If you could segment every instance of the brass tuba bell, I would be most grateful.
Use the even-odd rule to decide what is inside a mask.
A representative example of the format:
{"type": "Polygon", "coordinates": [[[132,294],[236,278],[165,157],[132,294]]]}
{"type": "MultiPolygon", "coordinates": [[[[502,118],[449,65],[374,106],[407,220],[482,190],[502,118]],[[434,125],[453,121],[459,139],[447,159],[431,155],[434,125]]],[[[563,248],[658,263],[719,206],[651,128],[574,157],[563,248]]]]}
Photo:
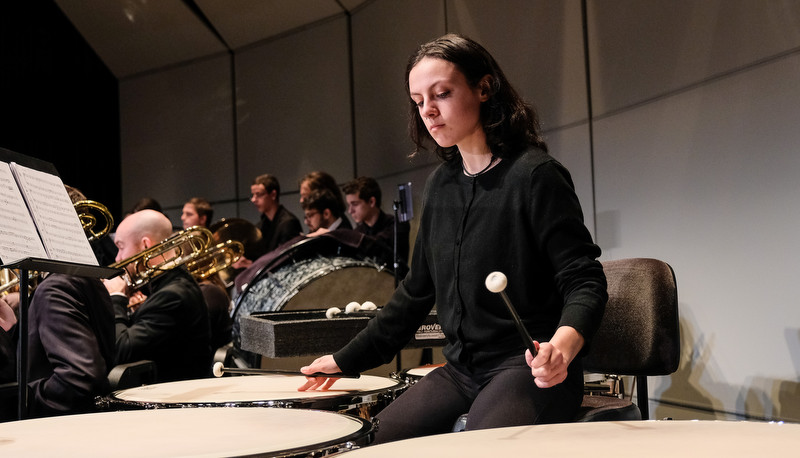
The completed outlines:
{"type": "Polygon", "coordinates": [[[109,232],[114,227],[114,218],[105,206],[95,201],[89,200],[82,200],[73,203],[83,228],[89,241],[92,241],[100,238],[109,232]]]}

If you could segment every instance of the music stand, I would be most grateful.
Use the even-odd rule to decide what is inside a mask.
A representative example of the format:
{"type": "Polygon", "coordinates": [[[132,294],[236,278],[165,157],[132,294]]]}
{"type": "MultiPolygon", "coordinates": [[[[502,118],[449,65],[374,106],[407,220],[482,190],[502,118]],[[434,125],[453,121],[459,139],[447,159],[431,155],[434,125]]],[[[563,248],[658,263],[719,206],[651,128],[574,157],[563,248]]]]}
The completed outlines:
{"type": "MultiPolygon", "coordinates": [[[[27,375],[28,341],[28,308],[31,300],[28,293],[29,283],[29,271],[56,273],[93,278],[110,278],[122,273],[122,269],[31,257],[27,257],[5,265],[0,259],[0,267],[20,270],[20,300],[18,324],[17,372],[18,394],[18,419],[23,420],[26,416],[28,404],[27,375]]],[[[59,176],[53,164],[23,155],[0,147],[0,160],[7,162],[13,162],[50,174],[59,176]]]]}

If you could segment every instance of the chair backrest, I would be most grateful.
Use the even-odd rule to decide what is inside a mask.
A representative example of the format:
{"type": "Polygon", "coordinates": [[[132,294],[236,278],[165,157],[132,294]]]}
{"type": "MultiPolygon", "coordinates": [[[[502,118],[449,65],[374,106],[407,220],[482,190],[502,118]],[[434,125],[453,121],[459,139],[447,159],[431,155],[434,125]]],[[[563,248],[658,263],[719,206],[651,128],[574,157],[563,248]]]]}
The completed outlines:
{"type": "Polygon", "coordinates": [[[631,258],[602,262],[608,283],[609,300],[599,329],[592,342],[590,350],[583,360],[584,369],[590,372],[621,375],[644,376],[669,375],[678,369],[680,354],[680,343],[676,279],[672,268],[663,261],[646,258],[631,258]]]}

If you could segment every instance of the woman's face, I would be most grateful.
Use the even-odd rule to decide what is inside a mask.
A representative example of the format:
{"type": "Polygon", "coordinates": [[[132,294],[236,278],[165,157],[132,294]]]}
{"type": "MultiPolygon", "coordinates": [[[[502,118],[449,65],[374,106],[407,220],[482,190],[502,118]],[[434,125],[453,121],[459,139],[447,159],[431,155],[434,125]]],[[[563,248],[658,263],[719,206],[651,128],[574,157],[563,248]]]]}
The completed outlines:
{"type": "Polygon", "coordinates": [[[485,135],[480,120],[480,104],[489,98],[480,87],[471,87],[464,76],[453,63],[440,59],[425,57],[413,67],[409,74],[409,90],[411,98],[417,105],[419,114],[422,118],[430,134],[440,147],[448,147],[457,145],[461,151],[469,151],[475,144],[476,152],[481,152],[486,144],[485,135]]]}

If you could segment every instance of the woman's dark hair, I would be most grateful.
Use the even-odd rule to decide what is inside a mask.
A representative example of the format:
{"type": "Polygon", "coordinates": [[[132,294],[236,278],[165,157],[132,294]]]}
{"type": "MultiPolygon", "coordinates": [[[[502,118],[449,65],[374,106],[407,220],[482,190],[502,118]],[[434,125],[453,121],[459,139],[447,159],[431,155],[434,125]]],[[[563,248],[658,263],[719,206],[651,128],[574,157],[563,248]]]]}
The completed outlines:
{"type": "MultiPolygon", "coordinates": [[[[494,58],[478,43],[468,38],[455,34],[448,34],[422,45],[418,49],[409,59],[405,75],[406,89],[409,93],[409,73],[425,57],[441,59],[453,63],[464,76],[471,87],[477,87],[483,77],[489,74],[489,99],[481,105],[481,121],[488,144],[493,154],[500,157],[507,157],[532,145],[547,151],[547,146],[540,132],[538,116],[532,107],[525,103],[510,84],[494,58]]],[[[413,155],[432,146],[435,153],[444,161],[449,161],[458,155],[457,146],[439,147],[429,134],[415,102],[409,99],[409,134],[416,147],[413,155]]]]}

